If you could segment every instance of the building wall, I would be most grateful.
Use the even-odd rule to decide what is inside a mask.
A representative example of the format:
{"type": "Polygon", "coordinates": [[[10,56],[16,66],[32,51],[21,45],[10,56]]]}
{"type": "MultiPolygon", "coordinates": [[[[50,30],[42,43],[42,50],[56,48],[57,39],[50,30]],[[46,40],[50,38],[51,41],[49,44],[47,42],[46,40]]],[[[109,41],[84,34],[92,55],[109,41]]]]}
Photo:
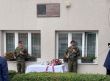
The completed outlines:
{"type": "MultiPolygon", "coordinates": [[[[98,31],[98,63],[96,64],[79,64],[78,72],[81,73],[91,72],[92,73],[105,73],[105,69],[104,69],[103,65],[108,49],[107,45],[110,40],[110,37],[108,36],[110,31],[109,22],[109,0],[70,0],[71,6],[70,8],[66,8],[66,0],[10,0],[0,0],[0,29],[1,31],[8,30],[40,30],[41,32],[41,58],[47,59],[51,59],[55,57],[55,31],[88,31],[93,30],[98,31]],[[53,17],[47,18],[49,17],[41,18],[37,18],[36,4],[38,3],[61,3],[60,5],[61,7],[60,14],[61,12],[60,17],[53,17]]],[[[4,35],[0,35],[0,41],[1,41],[0,46],[1,46],[0,48],[2,48],[1,43],[3,43],[3,40],[1,40],[1,36],[3,36],[4,35]]],[[[4,49],[0,50],[0,51],[4,51],[2,50],[4,49]]],[[[1,32],[0,34],[2,34],[1,32]]]]}

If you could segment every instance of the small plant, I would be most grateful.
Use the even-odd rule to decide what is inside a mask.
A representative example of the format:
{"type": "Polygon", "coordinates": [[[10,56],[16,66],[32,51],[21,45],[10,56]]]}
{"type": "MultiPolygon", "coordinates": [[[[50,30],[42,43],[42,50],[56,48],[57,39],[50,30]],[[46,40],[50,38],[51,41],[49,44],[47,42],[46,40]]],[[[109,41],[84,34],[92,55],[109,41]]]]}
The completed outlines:
{"type": "Polygon", "coordinates": [[[14,57],[14,53],[12,52],[6,52],[6,54],[5,58],[10,61],[15,60],[14,57]]]}
{"type": "Polygon", "coordinates": [[[86,57],[82,57],[81,59],[82,63],[93,63],[93,60],[97,58],[94,56],[88,56],[86,57]]]}
{"type": "Polygon", "coordinates": [[[17,72],[13,70],[9,70],[8,74],[9,76],[9,81],[11,81],[11,80],[17,73],[17,72]]]}
{"type": "Polygon", "coordinates": [[[28,55],[25,60],[28,61],[36,61],[36,57],[28,55]]]}

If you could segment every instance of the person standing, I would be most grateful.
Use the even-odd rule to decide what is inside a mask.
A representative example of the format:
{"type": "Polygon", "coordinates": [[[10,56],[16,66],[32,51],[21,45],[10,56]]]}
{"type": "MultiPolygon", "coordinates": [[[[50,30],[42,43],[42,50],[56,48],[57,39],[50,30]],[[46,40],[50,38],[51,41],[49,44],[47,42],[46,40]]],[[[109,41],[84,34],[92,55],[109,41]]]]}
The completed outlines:
{"type": "Polygon", "coordinates": [[[8,78],[8,68],[6,59],[0,56],[0,81],[9,81],[8,78]]]}
{"type": "Polygon", "coordinates": [[[25,60],[28,54],[27,51],[23,45],[23,42],[21,41],[20,40],[17,48],[16,48],[14,53],[16,58],[17,64],[17,69],[18,73],[25,73],[25,60]]]}
{"type": "Polygon", "coordinates": [[[110,50],[109,50],[106,58],[104,64],[105,69],[106,67],[106,75],[110,75],[110,50]]]}
{"type": "Polygon", "coordinates": [[[80,52],[77,46],[77,45],[76,41],[73,40],[70,42],[71,46],[69,47],[68,48],[65,53],[64,56],[64,62],[67,62],[68,64],[68,70],[69,72],[73,72],[77,73],[77,60],[80,55],[80,52]]]}

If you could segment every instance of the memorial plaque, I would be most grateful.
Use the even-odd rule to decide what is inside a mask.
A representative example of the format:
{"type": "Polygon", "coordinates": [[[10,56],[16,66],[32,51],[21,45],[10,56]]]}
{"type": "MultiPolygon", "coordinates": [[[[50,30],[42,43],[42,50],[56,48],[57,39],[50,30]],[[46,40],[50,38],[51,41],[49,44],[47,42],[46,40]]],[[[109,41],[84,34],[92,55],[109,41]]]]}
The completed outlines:
{"type": "Polygon", "coordinates": [[[60,17],[60,4],[58,3],[51,3],[47,4],[38,4],[37,7],[37,16],[40,17],[60,17]]]}

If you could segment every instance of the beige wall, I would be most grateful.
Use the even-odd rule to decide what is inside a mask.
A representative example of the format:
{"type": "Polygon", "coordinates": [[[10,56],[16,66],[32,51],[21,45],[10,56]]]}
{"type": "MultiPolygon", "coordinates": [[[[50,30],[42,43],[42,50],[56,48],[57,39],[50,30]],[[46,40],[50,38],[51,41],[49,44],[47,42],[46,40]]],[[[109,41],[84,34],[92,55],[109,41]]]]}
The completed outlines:
{"type": "MultiPolygon", "coordinates": [[[[1,50],[2,52],[1,45],[2,47],[2,43],[0,42],[0,56],[2,55],[1,50]]],[[[2,38],[2,31],[0,31],[0,38],[1,38],[2,38]]],[[[0,41],[3,41],[2,40],[2,39],[0,39],[0,41]]]]}
{"type": "MultiPolygon", "coordinates": [[[[109,16],[108,17],[109,9],[109,0],[70,0],[71,2],[71,6],[70,8],[66,8],[66,4],[65,1],[67,0],[0,0],[0,30],[40,30],[41,32],[41,57],[47,59],[51,59],[55,57],[55,31],[60,30],[84,31],[93,30],[97,30],[98,32],[98,63],[96,64],[80,64],[78,70],[79,73],[89,72],[94,73],[104,73],[105,75],[105,70],[103,66],[103,63],[104,61],[108,50],[107,43],[110,42],[109,31],[110,33],[110,28],[108,20],[109,16]],[[36,11],[36,4],[39,3],[61,3],[61,13],[60,17],[55,17],[51,18],[45,17],[47,18],[37,18],[36,11]]],[[[0,42],[0,46],[1,44],[2,42],[0,38],[1,43],[0,42]]],[[[3,47],[1,45],[1,48],[0,49],[3,47]]],[[[0,37],[1,39],[1,34],[0,37]]]]}

